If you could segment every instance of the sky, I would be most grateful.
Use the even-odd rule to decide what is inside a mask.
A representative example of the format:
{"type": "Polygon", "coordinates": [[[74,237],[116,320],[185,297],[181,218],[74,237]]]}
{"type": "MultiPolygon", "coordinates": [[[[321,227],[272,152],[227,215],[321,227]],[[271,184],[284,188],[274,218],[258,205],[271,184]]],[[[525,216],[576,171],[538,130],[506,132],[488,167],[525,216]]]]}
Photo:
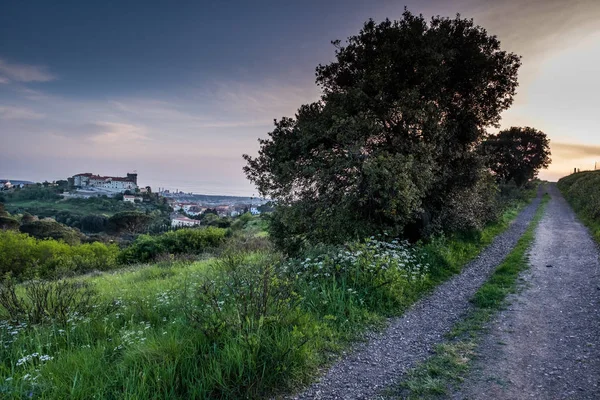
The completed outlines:
{"type": "Polygon", "coordinates": [[[23,0],[3,3],[0,15],[0,178],[38,181],[64,179],[77,173],[92,172],[102,175],[124,176],[126,172],[138,171],[140,184],[206,194],[253,195],[258,193],[242,173],[244,152],[255,156],[259,147],[257,139],[267,137],[274,119],[293,115],[298,107],[320,97],[315,82],[315,66],[333,61],[335,48],[329,42],[356,34],[367,19],[400,19],[405,5],[414,14],[470,17],[501,40],[502,48],[522,56],[518,91],[513,106],[503,114],[502,127],[531,126],[544,131],[551,140],[553,164],[540,176],[554,181],[576,168],[593,169],[595,161],[600,162],[600,95],[600,0],[458,0],[409,0],[405,2],[377,0],[229,1],[63,1],[55,2],[23,0]]]}

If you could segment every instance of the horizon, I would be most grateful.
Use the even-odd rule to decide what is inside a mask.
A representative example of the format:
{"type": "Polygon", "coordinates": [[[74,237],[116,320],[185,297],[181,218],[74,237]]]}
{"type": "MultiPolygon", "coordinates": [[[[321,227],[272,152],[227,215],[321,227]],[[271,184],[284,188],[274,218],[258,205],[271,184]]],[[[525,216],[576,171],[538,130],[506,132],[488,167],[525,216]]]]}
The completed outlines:
{"type": "MultiPolygon", "coordinates": [[[[83,170],[118,177],[137,169],[141,185],[210,195],[255,196],[259,193],[244,177],[242,153],[257,155],[258,138],[265,138],[272,129],[272,120],[294,115],[300,105],[316,100],[320,93],[314,81],[315,66],[333,61],[335,48],[329,42],[356,34],[366,20],[400,19],[405,5],[387,1],[332,1],[324,4],[314,1],[291,4],[262,1],[251,4],[210,4],[190,3],[176,9],[163,2],[128,2],[115,9],[104,3],[74,3],[60,8],[50,4],[15,3],[5,6],[0,19],[0,36],[12,39],[0,42],[0,139],[5,150],[0,160],[0,174],[6,179],[38,181],[65,179],[83,170]]],[[[515,104],[502,115],[501,128],[529,125],[546,133],[551,140],[552,164],[539,174],[542,179],[554,181],[578,168],[588,171],[600,158],[600,141],[594,116],[600,102],[595,94],[600,88],[600,77],[595,69],[600,57],[600,1],[578,0],[572,2],[533,0],[524,5],[515,0],[492,3],[482,0],[463,0],[449,4],[440,0],[406,1],[407,9],[416,14],[473,17],[475,22],[500,38],[502,49],[523,56],[515,104]]]]}

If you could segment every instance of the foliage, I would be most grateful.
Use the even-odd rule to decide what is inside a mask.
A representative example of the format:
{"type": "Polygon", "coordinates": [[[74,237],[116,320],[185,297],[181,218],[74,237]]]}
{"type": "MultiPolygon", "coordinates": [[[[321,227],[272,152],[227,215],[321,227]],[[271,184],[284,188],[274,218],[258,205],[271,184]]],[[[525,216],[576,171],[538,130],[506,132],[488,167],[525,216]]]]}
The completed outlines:
{"type": "Polygon", "coordinates": [[[62,198],[58,193],[62,193],[63,189],[55,187],[47,187],[41,186],[34,185],[21,188],[17,188],[13,191],[6,194],[6,203],[13,202],[32,200],[42,200],[46,201],[53,200],[57,200],[62,198]]]}
{"type": "Polygon", "coordinates": [[[0,214],[0,230],[18,230],[20,225],[19,221],[9,216],[1,216],[0,214]]]}
{"type": "Polygon", "coordinates": [[[500,182],[507,183],[514,181],[517,186],[522,186],[536,177],[540,169],[548,167],[551,161],[550,154],[549,140],[544,132],[529,127],[513,127],[509,129],[501,131],[496,135],[490,135],[483,144],[483,149],[488,165],[500,182]]]}
{"type": "Polygon", "coordinates": [[[446,198],[460,198],[477,186],[482,177],[483,162],[476,148],[485,135],[485,126],[498,124],[500,113],[511,105],[517,84],[517,71],[520,65],[519,56],[501,51],[499,41],[470,20],[435,17],[428,24],[424,18],[405,11],[400,21],[367,22],[357,36],[350,37],[346,47],[335,41],[337,61],[317,68],[317,82],[325,92],[318,102],[300,107],[295,118],[284,118],[275,122],[275,128],[261,144],[258,157],[245,156],[247,177],[257,185],[261,194],[277,201],[270,235],[280,247],[293,252],[307,243],[337,243],[387,230],[394,234],[401,234],[404,227],[409,236],[423,236],[446,226],[445,217],[458,214],[447,209],[459,203],[447,203],[446,198]]]}
{"type": "Polygon", "coordinates": [[[49,239],[45,240],[40,240],[23,233],[4,231],[0,231],[0,274],[11,273],[15,278],[52,277],[75,273],[82,273],[97,270],[108,270],[117,267],[116,258],[119,251],[117,245],[107,245],[100,243],[85,244],[73,246],[63,242],[49,239]]]}
{"type": "Polygon", "coordinates": [[[108,224],[108,219],[101,215],[88,215],[81,218],[80,222],[80,226],[81,230],[85,232],[96,233],[105,231],[108,224]]]}
{"type": "Polygon", "coordinates": [[[31,281],[26,284],[24,290],[25,296],[18,295],[14,279],[6,278],[0,285],[0,304],[6,314],[2,316],[14,322],[25,322],[30,325],[47,322],[59,324],[65,326],[70,318],[88,314],[92,311],[96,302],[95,291],[86,282],[75,282],[62,280],[56,281],[31,281]]]}
{"type": "Polygon", "coordinates": [[[564,196],[582,220],[591,230],[596,240],[600,240],[600,171],[584,171],[566,176],[559,180],[557,185],[564,196]]]}
{"type": "Polygon", "coordinates": [[[150,215],[135,211],[123,211],[115,214],[108,219],[108,227],[111,232],[118,233],[123,233],[123,232],[131,234],[143,232],[149,224],[151,220],[150,215]]]}
{"type": "Polygon", "coordinates": [[[163,254],[198,254],[209,249],[213,249],[224,243],[227,231],[221,228],[207,227],[209,228],[183,229],[167,232],[158,236],[142,235],[138,236],[133,243],[119,254],[119,262],[126,264],[148,262],[163,254]]]}
{"type": "Polygon", "coordinates": [[[76,231],[62,224],[53,220],[48,219],[46,220],[41,220],[33,221],[24,224],[19,228],[22,233],[26,233],[35,238],[40,239],[44,239],[49,238],[63,241],[71,245],[81,243],[80,234],[76,231]]]}
{"type": "Polygon", "coordinates": [[[162,258],[155,265],[134,267],[109,274],[95,273],[73,280],[88,283],[98,290],[98,301],[92,311],[70,319],[66,327],[44,324],[33,328],[24,323],[0,322],[0,378],[4,398],[40,397],[49,398],[266,398],[306,383],[318,369],[372,324],[381,322],[385,316],[397,314],[449,274],[457,271],[508,224],[508,219],[517,213],[512,210],[500,224],[487,226],[482,234],[465,237],[453,237],[423,246],[408,245],[404,242],[393,243],[382,237],[335,247],[314,247],[300,259],[280,263],[281,256],[257,247],[259,252],[239,254],[245,244],[241,239],[248,226],[237,232],[222,258],[191,263],[162,258]]]}
{"type": "Polygon", "coordinates": [[[348,311],[357,305],[366,306],[369,310],[378,311],[385,315],[395,313],[414,301],[416,294],[422,292],[424,287],[428,286],[429,266],[417,251],[406,242],[395,240],[389,242],[376,239],[373,237],[362,242],[353,243],[344,248],[335,248],[319,255],[289,264],[286,269],[297,278],[301,293],[305,298],[305,302],[310,305],[311,311],[319,315],[331,315],[346,321],[352,313],[348,311]],[[330,296],[340,296],[344,301],[329,302],[330,296]]]}

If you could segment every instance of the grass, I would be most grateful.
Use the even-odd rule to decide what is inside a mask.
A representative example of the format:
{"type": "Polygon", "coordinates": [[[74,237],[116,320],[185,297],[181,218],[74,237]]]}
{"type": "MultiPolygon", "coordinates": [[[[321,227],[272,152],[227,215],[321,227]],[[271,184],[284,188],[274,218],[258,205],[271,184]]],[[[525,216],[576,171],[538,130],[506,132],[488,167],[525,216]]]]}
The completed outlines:
{"type": "Polygon", "coordinates": [[[600,171],[584,171],[567,176],[559,180],[557,186],[576,213],[579,219],[587,226],[595,240],[600,243],[600,171]]]}
{"type": "Polygon", "coordinates": [[[528,267],[528,251],[534,239],[535,230],[544,213],[545,207],[550,197],[546,193],[530,225],[510,254],[506,257],[487,282],[481,286],[472,298],[473,309],[465,319],[457,323],[448,335],[449,342],[438,345],[433,356],[409,372],[406,379],[400,383],[399,388],[393,390],[388,394],[389,399],[398,398],[416,399],[437,398],[447,394],[450,388],[461,383],[468,372],[472,361],[475,356],[480,337],[486,325],[496,313],[506,305],[506,297],[517,290],[517,282],[520,273],[528,267]]]}
{"type": "MultiPolygon", "coordinates": [[[[331,361],[350,341],[355,340],[367,329],[383,323],[388,316],[397,315],[449,276],[457,272],[499,233],[506,229],[520,209],[515,207],[507,211],[500,220],[479,233],[436,240],[430,244],[413,247],[402,243],[368,241],[306,259],[282,263],[279,254],[263,250],[232,254],[193,263],[167,261],[105,273],[93,273],[73,279],[87,283],[97,291],[95,311],[88,315],[73,315],[65,325],[55,322],[30,326],[24,321],[0,321],[0,397],[16,399],[27,397],[48,399],[129,398],[133,399],[240,398],[258,398],[276,395],[309,382],[319,368],[331,361]]],[[[468,357],[468,347],[448,350],[448,361],[468,357]]],[[[259,232],[260,225],[248,229],[259,232]]]]}

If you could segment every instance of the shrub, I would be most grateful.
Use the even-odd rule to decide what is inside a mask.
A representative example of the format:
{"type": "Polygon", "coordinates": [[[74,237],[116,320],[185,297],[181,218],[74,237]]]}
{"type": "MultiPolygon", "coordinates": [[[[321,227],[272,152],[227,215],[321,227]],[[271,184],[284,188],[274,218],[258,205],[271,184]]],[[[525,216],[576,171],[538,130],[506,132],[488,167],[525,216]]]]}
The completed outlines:
{"type": "Polygon", "coordinates": [[[119,255],[119,261],[124,264],[141,263],[150,261],[162,254],[198,254],[208,249],[215,248],[224,242],[227,232],[225,229],[210,227],[198,229],[182,229],[165,233],[157,236],[143,235],[138,236],[134,242],[119,255]]]}
{"type": "Polygon", "coordinates": [[[106,245],[100,242],[95,243],[72,246],[63,242],[49,239],[41,240],[31,237],[26,234],[6,231],[0,232],[0,274],[11,273],[17,278],[50,277],[67,274],[88,272],[94,270],[107,270],[115,268],[118,249],[117,245],[106,245]]]}
{"type": "Polygon", "coordinates": [[[44,239],[49,238],[57,240],[61,240],[69,244],[79,244],[81,240],[78,232],[53,220],[37,220],[39,221],[34,221],[24,224],[20,227],[20,231],[38,239],[44,239]]]}
{"type": "Polygon", "coordinates": [[[20,225],[19,223],[20,222],[15,219],[11,217],[7,216],[0,216],[0,230],[18,230],[20,225]]]}
{"type": "Polygon", "coordinates": [[[373,311],[377,310],[385,314],[402,308],[414,300],[414,296],[429,282],[429,266],[417,250],[404,241],[393,240],[389,242],[376,239],[372,237],[362,242],[357,242],[338,248],[328,249],[315,257],[292,261],[287,267],[290,275],[298,278],[301,292],[306,298],[305,303],[310,305],[320,315],[333,315],[347,320],[348,309],[354,305],[361,305],[373,311]]]}
{"type": "Polygon", "coordinates": [[[18,295],[14,279],[8,278],[0,286],[0,304],[3,308],[4,317],[16,322],[26,322],[30,324],[37,324],[45,322],[55,322],[65,326],[69,318],[86,315],[92,310],[97,301],[95,291],[85,282],[72,282],[63,280],[57,281],[32,281],[25,284],[24,295],[18,295]]]}
{"type": "Polygon", "coordinates": [[[203,363],[201,374],[208,379],[205,398],[253,398],[264,397],[265,388],[286,388],[295,377],[305,375],[314,359],[313,347],[305,346],[316,330],[315,323],[299,306],[300,297],[294,293],[293,281],[289,279],[278,269],[279,257],[271,252],[252,256],[228,255],[215,265],[215,269],[200,283],[186,312],[189,321],[204,337],[201,355],[210,354],[210,362],[203,363]]]}

